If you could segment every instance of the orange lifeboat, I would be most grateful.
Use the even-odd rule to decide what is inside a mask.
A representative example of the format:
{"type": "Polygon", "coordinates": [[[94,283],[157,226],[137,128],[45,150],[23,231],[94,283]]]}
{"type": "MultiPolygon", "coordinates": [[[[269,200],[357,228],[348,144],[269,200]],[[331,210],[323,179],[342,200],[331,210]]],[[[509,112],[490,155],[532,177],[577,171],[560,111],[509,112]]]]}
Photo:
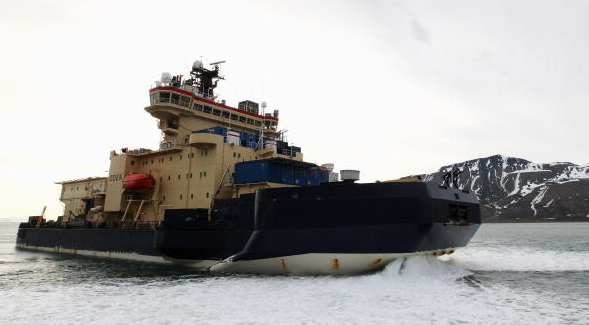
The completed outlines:
{"type": "Polygon", "coordinates": [[[124,178],[123,182],[123,186],[128,190],[146,190],[151,188],[155,184],[155,180],[152,175],[141,173],[136,173],[132,172],[124,178]]]}

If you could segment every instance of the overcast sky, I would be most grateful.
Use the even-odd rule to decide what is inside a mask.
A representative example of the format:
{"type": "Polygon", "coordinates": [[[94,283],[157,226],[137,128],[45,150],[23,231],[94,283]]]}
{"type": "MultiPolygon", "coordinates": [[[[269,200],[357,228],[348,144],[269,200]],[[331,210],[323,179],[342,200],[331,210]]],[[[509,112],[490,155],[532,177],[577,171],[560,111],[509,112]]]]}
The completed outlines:
{"type": "Polygon", "coordinates": [[[205,62],[228,60],[221,68],[226,80],[221,82],[216,92],[232,106],[244,99],[268,102],[269,109],[280,109],[280,127],[288,130],[288,141],[302,147],[307,161],[318,163],[334,162],[337,169],[360,169],[362,181],[385,180],[413,174],[433,172],[443,165],[496,154],[519,157],[536,162],[569,161],[580,164],[587,163],[589,80],[589,2],[532,0],[386,1],[53,1],[7,0],[0,2],[0,91],[2,122],[0,218],[17,218],[39,213],[44,205],[49,205],[48,218],[62,214],[57,180],[106,175],[109,151],[126,147],[158,148],[160,137],[155,120],[142,109],[148,104],[148,89],[163,71],[186,75],[193,60],[202,58],[205,62]]]}

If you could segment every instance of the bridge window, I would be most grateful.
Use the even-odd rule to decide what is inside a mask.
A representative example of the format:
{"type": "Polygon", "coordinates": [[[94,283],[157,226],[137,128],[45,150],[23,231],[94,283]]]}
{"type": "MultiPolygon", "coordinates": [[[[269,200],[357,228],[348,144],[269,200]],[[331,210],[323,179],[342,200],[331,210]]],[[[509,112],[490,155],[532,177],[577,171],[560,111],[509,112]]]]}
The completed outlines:
{"type": "Polygon", "coordinates": [[[253,119],[249,118],[248,117],[247,122],[248,124],[252,124],[253,126],[254,122],[253,119]]]}
{"type": "Polygon", "coordinates": [[[199,111],[203,111],[203,106],[204,105],[195,103],[193,106],[194,110],[199,111]]]}
{"type": "Polygon", "coordinates": [[[213,109],[213,115],[220,116],[221,114],[221,110],[217,109],[213,109]]]}
{"type": "Polygon", "coordinates": [[[239,116],[239,121],[242,122],[246,122],[246,117],[244,116],[239,116]]]}
{"type": "Polygon", "coordinates": [[[168,92],[161,92],[159,93],[160,97],[160,101],[163,102],[169,102],[170,100],[170,93],[168,92]]]}
{"type": "Polygon", "coordinates": [[[211,113],[212,109],[210,106],[206,106],[206,104],[203,108],[203,112],[206,113],[211,113]]]}
{"type": "Polygon", "coordinates": [[[231,118],[232,120],[236,120],[237,122],[238,118],[238,115],[234,114],[231,114],[231,118]]]}
{"type": "Polygon", "coordinates": [[[155,105],[153,104],[157,103],[158,98],[158,94],[156,93],[150,95],[150,99],[151,105],[155,105]]]}
{"type": "Polygon", "coordinates": [[[225,111],[222,112],[222,117],[225,118],[229,118],[230,114],[229,112],[225,111]]]}
{"type": "Polygon", "coordinates": [[[171,102],[174,104],[178,104],[180,99],[180,95],[175,93],[172,93],[171,98],[171,102]]]}
{"type": "Polygon", "coordinates": [[[255,126],[261,126],[261,121],[257,120],[253,121],[255,122],[255,126]]]}
{"type": "Polygon", "coordinates": [[[179,105],[186,107],[189,107],[190,102],[190,98],[186,96],[181,96],[179,105]]]}

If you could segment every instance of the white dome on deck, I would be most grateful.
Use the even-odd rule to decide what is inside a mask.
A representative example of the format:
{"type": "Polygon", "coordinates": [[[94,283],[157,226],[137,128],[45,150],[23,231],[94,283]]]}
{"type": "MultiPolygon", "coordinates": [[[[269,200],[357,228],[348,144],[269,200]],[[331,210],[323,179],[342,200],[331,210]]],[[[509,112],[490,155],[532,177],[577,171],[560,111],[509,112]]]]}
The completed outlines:
{"type": "Polygon", "coordinates": [[[170,83],[172,78],[171,74],[168,72],[163,72],[161,76],[161,82],[164,83],[170,83]]]}

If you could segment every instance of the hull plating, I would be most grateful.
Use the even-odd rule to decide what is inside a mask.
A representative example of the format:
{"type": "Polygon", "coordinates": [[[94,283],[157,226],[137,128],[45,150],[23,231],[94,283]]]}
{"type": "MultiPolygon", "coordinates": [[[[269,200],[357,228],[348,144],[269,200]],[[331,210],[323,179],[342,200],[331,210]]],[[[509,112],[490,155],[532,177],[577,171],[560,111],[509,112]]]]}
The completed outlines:
{"type": "Polygon", "coordinates": [[[313,276],[322,275],[351,275],[369,273],[377,271],[383,268],[388,264],[398,259],[403,259],[413,256],[426,255],[439,256],[453,253],[456,248],[421,252],[403,253],[377,254],[351,254],[339,253],[335,254],[325,253],[313,253],[297,255],[283,256],[263,259],[234,261],[233,258],[229,258],[211,267],[211,272],[216,273],[237,273],[271,275],[309,275],[313,276]]]}
{"type": "Polygon", "coordinates": [[[35,246],[17,243],[16,247],[21,249],[35,251],[39,251],[53,253],[58,253],[101,258],[116,259],[143,262],[169,264],[180,264],[194,268],[200,271],[208,271],[212,265],[219,264],[219,260],[180,260],[172,259],[161,256],[144,255],[133,252],[113,251],[104,251],[82,250],[67,248],[58,246],[52,247],[35,246]]]}
{"type": "Polygon", "coordinates": [[[266,189],[234,199],[217,200],[210,216],[207,209],[166,209],[163,222],[155,229],[69,229],[38,227],[24,224],[19,230],[17,241],[19,247],[57,252],[155,262],[188,264],[202,270],[210,268],[215,272],[255,273],[260,274],[354,274],[374,271],[396,259],[417,255],[442,255],[467,244],[480,226],[480,212],[478,202],[472,193],[420,183],[372,183],[266,189]]]}

